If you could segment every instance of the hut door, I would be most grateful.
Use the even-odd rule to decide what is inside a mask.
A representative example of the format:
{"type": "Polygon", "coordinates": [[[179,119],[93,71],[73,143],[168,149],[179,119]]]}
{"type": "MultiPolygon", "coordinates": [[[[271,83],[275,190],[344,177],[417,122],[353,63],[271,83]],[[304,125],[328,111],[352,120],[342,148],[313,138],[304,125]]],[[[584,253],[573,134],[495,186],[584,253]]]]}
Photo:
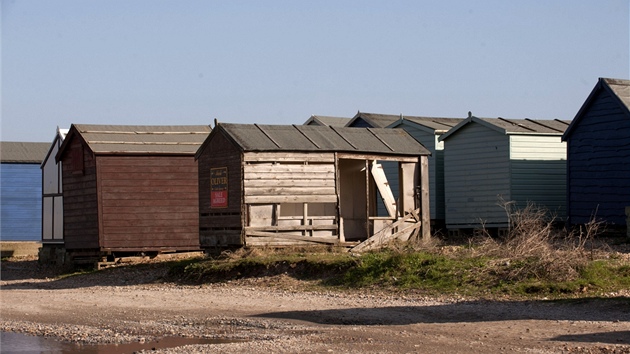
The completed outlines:
{"type": "Polygon", "coordinates": [[[341,228],[346,241],[365,240],[368,236],[368,186],[367,182],[368,176],[367,166],[365,160],[355,160],[339,159],[340,197],[340,206],[341,228]]]}

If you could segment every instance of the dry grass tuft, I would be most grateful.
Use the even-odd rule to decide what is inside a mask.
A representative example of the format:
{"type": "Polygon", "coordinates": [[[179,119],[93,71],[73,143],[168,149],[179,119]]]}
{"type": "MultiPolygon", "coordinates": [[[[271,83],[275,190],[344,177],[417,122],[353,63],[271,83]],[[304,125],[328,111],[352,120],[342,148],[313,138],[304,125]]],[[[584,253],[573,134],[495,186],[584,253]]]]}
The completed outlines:
{"type": "Polygon", "coordinates": [[[504,273],[505,278],[511,281],[523,280],[532,278],[555,281],[566,281],[576,279],[579,275],[579,270],[596,257],[596,251],[593,247],[593,239],[602,231],[602,223],[594,219],[586,225],[575,231],[569,231],[557,227],[556,218],[547,210],[532,203],[528,203],[526,207],[521,209],[515,208],[513,201],[501,204],[509,216],[510,227],[506,237],[502,238],[492,238],[487,231],[482,232],[482,236],[470,241],[470,250],[482,256],[490,256],[496,259],[495,264],[502,266],[494,271],[504,273]]]}

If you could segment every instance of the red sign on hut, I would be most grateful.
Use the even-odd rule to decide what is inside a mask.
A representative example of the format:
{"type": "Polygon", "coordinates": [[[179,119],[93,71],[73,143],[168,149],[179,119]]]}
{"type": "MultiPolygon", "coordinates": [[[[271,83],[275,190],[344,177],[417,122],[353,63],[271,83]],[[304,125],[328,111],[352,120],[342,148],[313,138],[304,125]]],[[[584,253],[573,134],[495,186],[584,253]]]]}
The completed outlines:
{"type": "Polygon", "coordinates": [[[228,182],[227,167],[222,167],[218,168],[211,168],[211,208],[228,208],[228,182]]]}

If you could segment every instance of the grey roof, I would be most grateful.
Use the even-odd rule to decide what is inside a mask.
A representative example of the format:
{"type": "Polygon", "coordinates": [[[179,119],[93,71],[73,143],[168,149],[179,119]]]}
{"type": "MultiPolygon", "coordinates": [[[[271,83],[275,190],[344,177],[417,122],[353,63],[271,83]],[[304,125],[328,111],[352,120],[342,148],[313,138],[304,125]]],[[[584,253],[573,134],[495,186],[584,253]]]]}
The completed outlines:
{"type": "Polygon", "coordinates": [[[608,86],[625,106],[630,109],[630,80],[613,79],[607,78],[600,79],[605,82],[608,86]]]}
{"type": "MultiPolygon", "coordinates": [[[[223,131],[244,151],[273,151],[312,152],[338,152],[367,153],[393,155],[410,155],[415,156],[431,154],[424,146],[402,129],[366,128],[357,128],[305,125],[272,125],[236,124],[220,123],[208,140],[219,131],[223,131]]],[[[203,146],[198,153],[202,152],[203,146]]]]}
{"type": "Polygon", "coordinates": [[[59,152],[59,157],[72,135],[77,134],[84,140],[95,154],[166,154],[193,155],[209,134],[211,130],[208,125],[174,126],[143,126],[121,125],[101,125],[73,124],[59,152]]]}
{"type": "Polygon", "coordinates": [[[420,128],[426,128],[423,130],[428,130],[436,134],[442,134],[446,132],[464,120],[464,118],[454,118],[434,117],[412,116],[402,116],[399,120],[386,127],[393,128],[405,123],[406,122],[410,122],[414,125],[420,128]]]}
{"type": "Polygon", "coordinates": [[[326,116],[316,115],[312,115],[303,125],[318,125],[337,126],[341,127],[346,126],[350,122],[351,118],[341,117],[326,116]]]}
{"type": "Polygon", "coordinates": [[[482,118],[470,116],[438,138],[441,141],[447,138],[468,124],[473,123],[478,123],[503,134],[510,135],[516,134],[527,135],[542,135],[561,136],[572,122],[569,120],[560,120],[556,119],[552,120],[519,119],[493,118],[482,118]]]}
{"type": "Polygon", "coordinates": [[[582,118],[586,109],[588,108],[595,97],[601,90],[608,91],[612,96],[617,98],[618,102],[625,108],[625,111],[630,118],[630,80],[626,80],[606,78],[599,78],[598,82],[585,101],[576,115],[573,121],[564,134],[561,140],[566,141],[576,125],[577,125],[582,118]]]}
{"type": "Polygon", "coordinates": [[[355,121],[361,119],[367,122],[371,127],[378,128],[384,128],[399,120],[402,115],[397,115],[381,114],[361,112],[359,111],[351,120],[346,126],[350,127],[354,125],[355,121]]]}
{"type": "Polygon", "coordinates": [[[39,142],[4,142],[0,142],[0,161],[4,163],[35,163],[40,164],[46,155],[50,145],[49,143],[39,142]]]}

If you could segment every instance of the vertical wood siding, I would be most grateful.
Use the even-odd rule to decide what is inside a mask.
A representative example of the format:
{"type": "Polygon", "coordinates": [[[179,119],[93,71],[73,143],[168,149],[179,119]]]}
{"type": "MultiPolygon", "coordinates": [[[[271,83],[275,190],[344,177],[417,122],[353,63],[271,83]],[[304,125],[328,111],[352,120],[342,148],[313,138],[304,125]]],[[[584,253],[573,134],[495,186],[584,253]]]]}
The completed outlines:
{"type": "Polygon", "coordinates": [[[0,166],[0,208],[1,212],[0,221],[0,239],[6,241],[6,240],[33,241],[40,240],[42,212],[41,205],[41,172],[39,164],[20,164],[2,163],[0,166]]]}
{"type": "Polygon", "coordinates": [[[507,227],[507,219],[505,211],[498,205],[501,197],[508,202],[511,198],[509,180],[509,140],[507,136],[486,128],[479,124],[469,124],[456,133],[445,140],[444,159],[446,222],[448,228],[469,227],[475,227],[480,226],[482,221],[487,227],[507,227]]]}
{"type": "Polygon", "coordinates": [[[569,221],[573,224],[580,224],[587,223],[593,216],[612,224],[625,225],[625,207],[630,205],[630,117],[621,108],[614,98],[606,90],[601,90],[584,113],[579,122],[573,129],[568,139],[568,197],[569,221]]]}
{"type": "Polygon", "coordinates": [[[217,131],[208,145],[199,156],[197,161],[199,172],[199,235],[201,247],[208,247],[232,245],[242,245],[244,241],[242,237],[243,226],[242,213],[242,152],[231,143],[223,134],[217,131]],[[228,204],[226,208],[215,209],[211,208],[211,168],[227,167],[228,173],[228,204]]]}
{"type": "Polygon", "coordinates": [[[443,144],[436,141],[438,136],[408,125],[403,125],[403,128],[426,148],[432,153],[428,158],[429,172],[429,180],[430,218],[433,220],[438,219],[443,221],[445,217],[444,190],[444,165],[443,144]]]}
{"type": "Polygon", "coordinates": [[[62,158],[63,179],[62,179],[64,195],[63,203],[64,217],[64,234],[65,248],[69,250],[78,249],[92,249],[100,247],[99,234],[97,193],[96,166],[93,155],[85,150],[78,138],[72,138],[68,150],[62,158]],[[72,159],[81,157],[83,161],[83,172],[74,170],[74,166],[81,166],[72,159]]]}
{"type": "Polygon", "coordinates": [[[97,156],[98,193],[100,208],[101,247],[113,250],[155,250],[199,250],[198,187],[197,165],[192,156],[108,156],[97,156]]]}

